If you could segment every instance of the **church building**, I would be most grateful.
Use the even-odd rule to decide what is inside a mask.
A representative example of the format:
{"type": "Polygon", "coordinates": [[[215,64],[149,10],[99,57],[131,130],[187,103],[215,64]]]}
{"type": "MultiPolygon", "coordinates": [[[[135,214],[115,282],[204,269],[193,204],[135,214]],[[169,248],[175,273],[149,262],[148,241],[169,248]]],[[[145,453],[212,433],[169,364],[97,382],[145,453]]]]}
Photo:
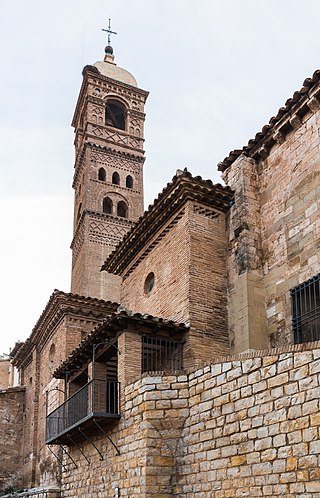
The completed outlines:
{"type": "Polygon", "coordinates": [[[140,88],[134,76],[116,64],[112,46],[106,46],[103,60],[83,68],[83,79],[72,122],[75,131],[74,202],[71,293],[54,290],[28,339],[14,348],[11,359],[1,371],[0,420],[0,489],[9,496],[44,498],[127,497],[181,498],[250,496],[312,497],[320,495],[320,214],[320,71],[316,71],[247,145],[230,153],[219,165],[223,186],[180,169],[144,213],[143,202],[144,132],[146,91],[140,88]],[[20,371],[17,387],[9,379],[8,366],[20,371]]]}

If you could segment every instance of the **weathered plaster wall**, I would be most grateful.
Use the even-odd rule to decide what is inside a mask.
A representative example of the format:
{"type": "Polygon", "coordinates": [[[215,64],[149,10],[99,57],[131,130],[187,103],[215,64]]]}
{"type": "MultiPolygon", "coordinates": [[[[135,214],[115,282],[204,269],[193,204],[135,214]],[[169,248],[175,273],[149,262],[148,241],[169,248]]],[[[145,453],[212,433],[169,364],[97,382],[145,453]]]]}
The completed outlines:
{"type": "Polygon", "coordinates": [[[25,389],[20,387],[0,389],[0,491],[10,486],[17,488],[22,487],[22,436],[24,428],[23,410],[25,401],[25,389]]]}

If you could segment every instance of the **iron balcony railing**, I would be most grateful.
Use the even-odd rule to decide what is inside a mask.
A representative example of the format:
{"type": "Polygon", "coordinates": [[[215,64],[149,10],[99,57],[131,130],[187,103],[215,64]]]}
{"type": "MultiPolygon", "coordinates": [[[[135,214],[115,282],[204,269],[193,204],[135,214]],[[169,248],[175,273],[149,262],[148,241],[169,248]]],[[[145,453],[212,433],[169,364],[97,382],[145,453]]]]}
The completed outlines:
{"type": "Polygon", "coordinates": [[[115,381],[93,380],[80,389],[55,410],[46,416],[46,444],[60,444],[65,438],[66,434],[72,435],[76,430],[93,419],[115,418],[119,418],[119,382],[115,381]]]}

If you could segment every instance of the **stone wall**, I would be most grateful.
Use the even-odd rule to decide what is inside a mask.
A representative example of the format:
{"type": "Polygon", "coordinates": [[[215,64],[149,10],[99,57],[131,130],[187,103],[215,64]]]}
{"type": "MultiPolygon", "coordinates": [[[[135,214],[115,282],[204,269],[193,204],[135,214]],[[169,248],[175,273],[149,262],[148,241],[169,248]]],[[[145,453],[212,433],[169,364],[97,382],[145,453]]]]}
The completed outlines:
{"type": "Polygon", "coordinates": [[[25,401],[25,389],[20,387],[6,389],[0,390],[0,491],[10,486],[17,487],[22,487],[22,438],[24,422],[23,417],[23,409],[25,401]]]}
{"type": "Polygon", "coordinates": [[[235,204],[230,211],[230,225],[229,230],[230,256],[228,261],[230,338],[233,352],[239,352],[249,349],[271,347],[292,343],[290,297],[290,289],[320,273],[320,223],[319,216],[320,164],[319,143],[320,121],[319,102],[314,109],[314,98],[310,110],[301,119],[292,120],[293,127],[289,133],[278,141],[264,157],[257,160],[242,155],[223,173],[224,180],[235,192],[235,204]]]}
{"type": "Polygon", "coordinates": [[[69,448],[78,468],[68,459],[63,474],[63,494],[65,498],[75,496],[75,490],[82,495],[113,497],[117,487],[121,496],[138,497],[142,496],[191,498],[206,497],[214,498],[268,496],[313,498],[320,493],[320,422],[319,411],[320,375],[320,343],[315,343],[313,349],[310,345],[286,347],[226,358],[217,363],[187,374],[146,376],[126,388],[124,408],[120,422],[105,429],[119,450],[119,456],[108,439],[98,434],[93,440],[105,457],[101,461],[93,446],[83,441],[81,447],[89,459],[89,465],[77,448],[69,448]]]}

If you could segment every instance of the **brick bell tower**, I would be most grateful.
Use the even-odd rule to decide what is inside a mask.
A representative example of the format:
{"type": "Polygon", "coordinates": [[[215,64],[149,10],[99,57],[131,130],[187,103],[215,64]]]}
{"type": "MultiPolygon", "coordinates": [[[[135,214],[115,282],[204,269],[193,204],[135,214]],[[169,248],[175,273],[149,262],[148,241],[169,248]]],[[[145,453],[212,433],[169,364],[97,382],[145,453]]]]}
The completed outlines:
{"type": "Polygon", "coordinates": [[[143,214],[144,119],[144,106],[149,93],[139,88],[133,75],[116,65],[112,47],[108,43],[103,61],[97,62],[92,66],[86,66],[83,71],[83,80],[72,123],[75,130],[75,168],[73,186],[75,191],[73,240],[71,244],[72,254],[72,269],[71,292],[112,301],[120,301],[120,282],[119,277],[100,271],[102,264],[138,218],[143,214]]]}

